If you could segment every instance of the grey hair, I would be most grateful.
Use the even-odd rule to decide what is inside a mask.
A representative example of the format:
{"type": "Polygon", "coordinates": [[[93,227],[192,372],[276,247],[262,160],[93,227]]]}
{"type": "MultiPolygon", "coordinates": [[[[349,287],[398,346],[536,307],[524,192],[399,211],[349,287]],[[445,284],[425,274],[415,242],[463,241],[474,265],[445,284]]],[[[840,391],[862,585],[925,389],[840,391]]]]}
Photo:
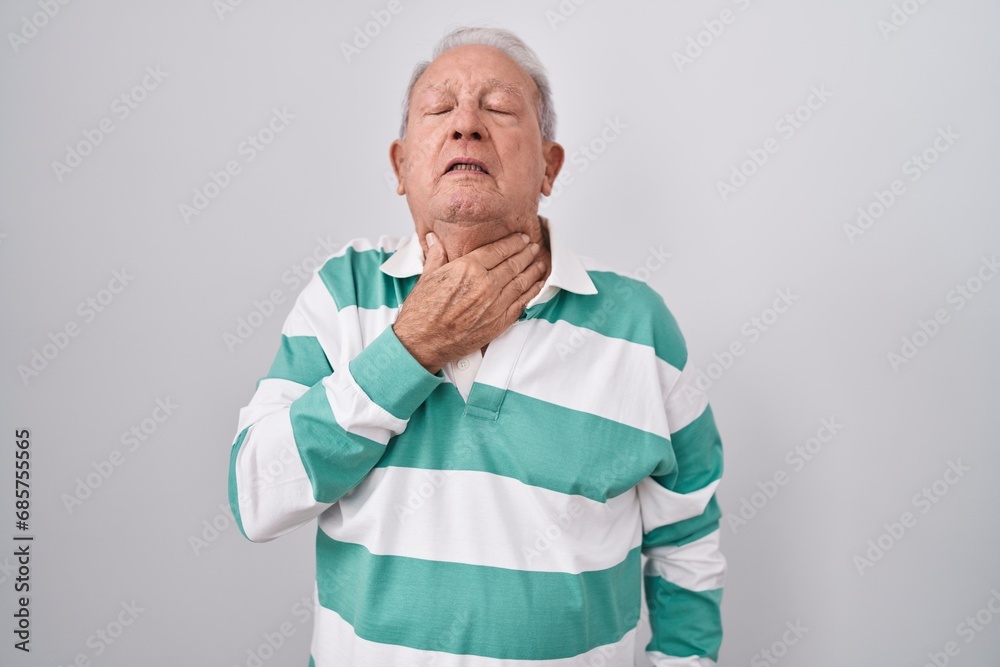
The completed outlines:
{"type": "Polygon", "coordinates": [[[431,61],[422,61],[415,66],[402,102],[402,117],[399,135],[400,139],[405,139],[411,95],[416,82],[434,60],[447,51],[458,46],[471,45],[482,45],[497,49],[512,59],[532,78],[539,92],[538,109],[539,124],[543,141],[553,140],[555,135],[556,119],[548,77],[537,55],[518,37],[509,31],[497,28],[475,27],[462,27],[454,30],[441,39],[434,48],[431,61]]]}

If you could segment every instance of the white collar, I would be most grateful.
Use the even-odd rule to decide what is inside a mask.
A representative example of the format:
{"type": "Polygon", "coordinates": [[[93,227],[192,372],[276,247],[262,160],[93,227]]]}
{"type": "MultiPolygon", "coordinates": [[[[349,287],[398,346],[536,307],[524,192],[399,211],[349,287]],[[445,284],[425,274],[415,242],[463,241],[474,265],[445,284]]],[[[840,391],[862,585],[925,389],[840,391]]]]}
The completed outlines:
{"type": "MultiPolygon", "coordinates": [[[[549,220],[543,216],[539,216],[540,223],[546,227],[548,232],[551,260],[551,270],[539,293],[526,305],[529,307],[550,300],[560,288],[583,295],[599,293],[578,256],[566,245],[562,242],[561,237],[549,220]]],[[[396,278],[404,278],[421,274],[425,258],[416,231],[401,241],[395,253],[383,262],[380,266],[381,271],[396,278]]]]}

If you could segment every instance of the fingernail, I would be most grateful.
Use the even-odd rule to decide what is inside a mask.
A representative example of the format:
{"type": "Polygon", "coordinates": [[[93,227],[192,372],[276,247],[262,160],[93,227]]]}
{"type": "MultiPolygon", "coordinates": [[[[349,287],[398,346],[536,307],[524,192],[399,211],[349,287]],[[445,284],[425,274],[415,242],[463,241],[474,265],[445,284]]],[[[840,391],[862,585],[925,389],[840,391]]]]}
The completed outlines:
{"type": "Polygon", "coordinates": [[[528,235],[525,233],[521,233],[521,237],[525,243],[528,243],[530,239],[529,235],[528,235]]]}
{"type": "Polygon", "coordinates": [[[431,231],[426,235],[426,239],[428,247],[432,247],[436,243],[434,235],[431,231]]]}
{"type": "Polygon", "coordinates": [[[530,247],[532,254],[533,254],[537,255],[540,249],[539,245],[536,243],[531,243],[530,247]]]}

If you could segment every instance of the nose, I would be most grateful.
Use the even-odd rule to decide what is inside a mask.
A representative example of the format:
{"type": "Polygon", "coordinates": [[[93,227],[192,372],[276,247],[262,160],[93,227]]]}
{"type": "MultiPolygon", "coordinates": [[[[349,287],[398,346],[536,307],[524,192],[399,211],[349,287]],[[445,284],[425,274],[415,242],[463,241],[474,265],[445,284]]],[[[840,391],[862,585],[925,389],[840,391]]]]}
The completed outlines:
{"type": "Polygon", "coordinates": [[[486,133],[486,129],[479,112],[478,108],[471,104],[461,105],[453,116],[454,120],[452,135],[453,139],[458,140],[465,138],[477,141],[482,141],[486,133]]]}

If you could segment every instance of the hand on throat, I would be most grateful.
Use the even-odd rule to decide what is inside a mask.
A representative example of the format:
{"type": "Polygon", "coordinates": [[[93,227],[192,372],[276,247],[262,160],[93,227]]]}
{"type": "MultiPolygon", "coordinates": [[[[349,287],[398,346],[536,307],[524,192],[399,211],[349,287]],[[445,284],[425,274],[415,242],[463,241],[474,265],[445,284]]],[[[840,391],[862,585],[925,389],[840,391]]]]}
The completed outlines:
{"type": "Polygon", "coordinates": [[[547,221],[540,216],[504,221],[484,221],[468,222],[434,221],[428,226],[418,225],[419,239],[426,256],[426,233],[433,231],[439,242],[443,243],[449,262],[454,260],[476,249],[516,232],[524,232],[530,236],[529,243],[538,243],[541,247],[536,259],[546,265],[543,281],[547,279],[551,269],[551,257],[547,221]]]}

